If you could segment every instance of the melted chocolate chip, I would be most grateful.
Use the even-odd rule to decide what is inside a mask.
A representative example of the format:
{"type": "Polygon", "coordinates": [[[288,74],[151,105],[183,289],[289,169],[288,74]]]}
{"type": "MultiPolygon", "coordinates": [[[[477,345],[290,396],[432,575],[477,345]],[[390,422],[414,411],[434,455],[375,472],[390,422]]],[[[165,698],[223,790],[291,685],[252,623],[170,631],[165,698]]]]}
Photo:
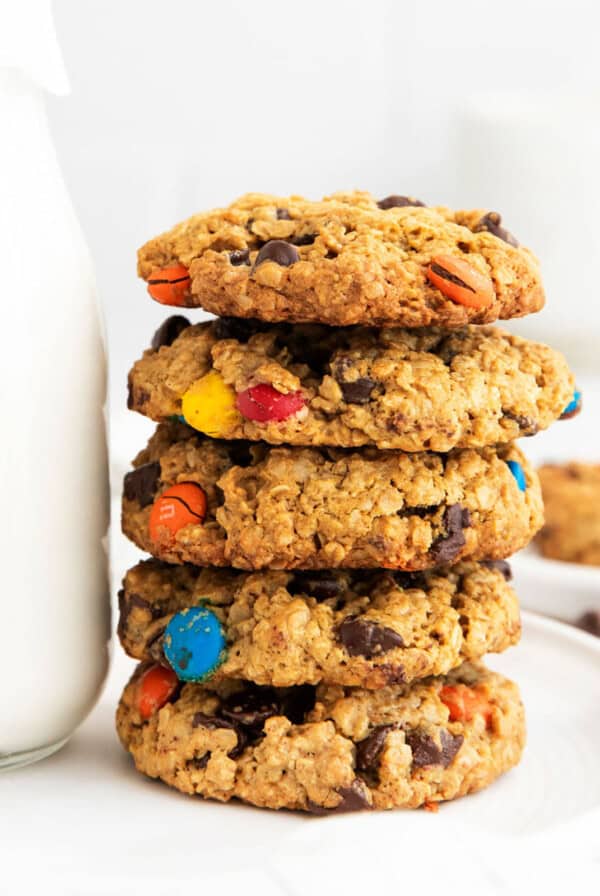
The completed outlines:
{"type": "Polygon", "coordinates": [[[376,623],[371,620],[354,616],[349,616],[337,628],[337,637],[346,649],[350,656],[362,656],[369,659],[387,652],[393,649],[405,646],[403,638],[394,630],[376,623]]]}
{"type": "Polygon", "coordinates": [[[300,593],[304,593],[314,598],[319,601],[323,601],[335,598],[339,596],[342,590],[342,584],[338,579],[331,575],[300,571],[295,573],[287,586],[288,590],[291,594],[300,593]]]}
{"type": "Polygon", "coordinates": [[[393,730],[395,726],[390,724],[378,726],[364,739],[356,744],[356,769],[363,771],[376,771],[379,763],[379,758],[385,744],[388,733],[393,730]]]}
{"type": "Polygon", "coordinates": [[[360,779],[355,779],[349,787],[345,788],[340,788],[336,791],[342,798],[339,804],[332,808],[328,808],[320,806],[312,801],[308,801],[307,807],[310,812],[316,815],[326,815],[371,809],[365,786],[360,779]]]}
{"type": "Polygon", "coordinates": [[[377,383],[369,377],[362,377],[352,382],[339,382],[344,400],[348,403],[363,405],[369,402],[371,394],[377,383]]]}
{"type": "Polygon", "coordinates": [[[189,768],[193,768],[199,770],[203,770],[207,765],[211,755],[209,750],[200,757],[196,757],[187,761],[186,766],[189,768]]]}
{"type": "Polygon", "coordinates": [[[391,574],[395,582],[404,589],[408,589],[413,588],[423,590],[427,590],[428,588],[427,578],[425,574],[419,571],[413,572],[408,571],[394,570],[391,574]]]}
{"type": "Polygon", "coordinates": [[[600,611],[595,610],[591,610],[584,613],[576,622],[577,627],[593,635],[600,637],[600,611]]]}
{"type": "Polygon", "coordinates": [[[161,326],[156,330],[151,343],[151,348],[157,350],[164,346],[170,346],[184,330],[190,326],[190,321],[185,317],[181,315],[173,315],[165,320],[161,326]]]}
{"type": "Polygon", "coordinates": [[[471,525],[469,510],[458,504],[454,504],[446,508],[443,519],[443,523],[447,533],[437,538],[432,545],[429,552],[434,564],[443,564],[451,562],[459,553],[466,542],[463,530],[471,525]]]}
{"type": "Polygon", "coordinates": [[[143,465],[127,473],[124,479],[124,483],[123,490],[125,498],[130,501],[135,501],[143,508],[153,503],[160,479],[161,468],[159,462],[152,462],[143,465]]]}
{"type": "Polygon", "coordinates": [[[231,317],[219,317],[213,323],[213,333],[217,339],[234,339],[242,343],[247,343],[250,338],[258,332],[263,332],[267,325],[257,320],[249,318],[250,319],[231,317]]]}
{"type": "Polygon", "coordinates": [[[248,742],[247,737],[242,728],[234,723],[224,718],[214,715],[207,715],[201,712],[196,712],[192,719],[192,728],[203,727],[210,730],[223,729],[233,730],[237,736],[237,743],[235,747],[229,751],[228,756],[233,759],[238,757],[243,751],[248,742]]]}
{"type": "Polygon", "coordinates": [[[378,207],[383,210],[398,207],[425,207],[424,203],[411,197],[396,195],[391,195],[377,202],[378,207]]]}
{"type": "Polygon", "coordinates": [[[276,691],[272,688],[249,685],[244,691],[232,695],[224,701],[220,709],[222,716],[231,722],[252,729],[257,728],[261,729],[267,719],[282,712],[281,704],[276,691]]]}
{"type": "Polygon", "coordinates": [[[239,266],[247,264],[250,264],[250,253],[249,249],[241,249],[232,251],[229,256],[230,263],[234,266],[239,266]]]}
{"type": "Polygon", "coordinates": [[[515,414],[510,411],[503,410],[503,416],[514,421],[520,429],[520,434],[524,436],[533,436],[539,432],[539,425],[533,418],[522,415],[515,414]]]}
{"type": "Polygon", "coordinates": [[[290,266],[299,261],[300,257],[298,251],[292,244],[282,240],[269,240],[260,250],[254,263],[253,272],[264,262],[270,261],[285,267],[290,266]]]}
{"type": "Polygon", "coordinates": [[[440,745],[439,747],[431,736],[417,729],[406,734],[406,742],[413,752],[412,768],[420,768],[430,766],[439,766],[446,768],[452,763],[464,740],[462,735],[454,735],[443,729],[440,734],[440,745]]]}
{"type": "Polygon", "coordinates": [[[515,237],[501,225],[501,217],[499,213],[495,212],[489,212],[480,219],[473,229],[476,232],[488,232],[514,247],[518,247],[519,244],[515,237]]]}
{"type": "Polygon", "coordinates": [[[397,664],[395,665],[384,663],[376,666],[377,671],[381,673],[384,677],[386,685],[402,684],[406,684],[406,674],[404,666],[397,664]]]}
{"type": "Polygon", "coordinates": [[[483,561],[482,564],[483,565],[490,569],[494,569],[500,572],[506,581],[510,581],[512,578],[512,570],[508,562],[504,560],[490,560],[488,561],[483,561]]]}
{"type": "Polygon", "coordinates": [[[311,234],[307,234],[295,236],[290,238],[290,242],[295,246],[305,246],[314,244],[317,235],[313,233],[311,234]]]}
{"type": "Polygon", "coordinates": [[[276,208],[276,218],[279,220],[291,220],[291,216],[288,210],[284,208],[276,208]]]}

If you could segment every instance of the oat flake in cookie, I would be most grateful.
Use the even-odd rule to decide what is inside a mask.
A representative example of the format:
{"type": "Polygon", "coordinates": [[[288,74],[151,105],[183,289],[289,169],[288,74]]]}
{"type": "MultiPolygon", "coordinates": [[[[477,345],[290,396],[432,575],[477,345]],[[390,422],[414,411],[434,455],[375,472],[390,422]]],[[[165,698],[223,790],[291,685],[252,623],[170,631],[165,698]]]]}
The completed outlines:
{"type": "Polygon", "coordinates": [[[438,326],[449,328],[522,316],[540,309],[545,302],[537,261],[529,249],[519,246],[495,213],[429,208],[407,196],[390,196],[378,201],[367,192],[338,193],[315,203],[296,196],[285,198],[249,193],[229,206],[193,216],[140,248],[137,269],[155,300],[178,307],[199,306],[216,314],[278,322],[308,322],[341,325],[356,324],[411,327],[438,326]]]}
{"type": "Polygon", "coordinates": [[[162,560],[248,569],[283,569],[370,568],[423,569],[465,560],[503,559],[526,544],[542,525],[542,504],[538,478],[516,446],[508,445],[478,449],[456,449],[448,454],[383,452],[372,449],[353,451],[341,449],[276,448],[243,442],[226,442],[204,438],[183,424],[161,424],[146,449],[139,454],[133,471],[127,475],[123,509],[123,532],[140,547],[162,560]],[[193,483],[205,496],[206,515],[202,521],[193,520],[174,532],[171,524],[151,529],[156,503],[179,484],[193,483]],[[147,465],[159,462],[160,470],[152,505],[128,499],[132,478],[143,475],[147,465]],[[522,490],[508,463],[519,469],[526,487],[522,490]]]}
{"type": "Polygon", "coordinates": [[[218,682],[230,677],[278,687],[325,682],[373,689],[448,672],[463,661],[478,659],[488,652],[500,652],[518,641],[521,632],[518,601],[502,570],[484,564],[468,563],[421,573],[376,570],[273,571],[248,573],[233,570],[171,565],[148,559],[127,572],[120,595],[119,637],[126,652],[135,659],[171,664],[171,644],[168,640],[173,621],[201,611],[219,618],[228,648],[210,677],[204,674],[215,658],[205,632],[185,624],[189,659],[182,671],[173,666],[181,679],[218,682]]]}
{"type": "Polygon", "coordinates": [[[481,447],[535,434],[560,418],[573,395],[574,380],[562,355],[547,346],[519,338],[496,328],[467,327],[449,332],[434,328],[418,330],[330,327],[314,325],[266,325],[256,321],[227,318],[183,328],[171,341],[170,333],[177,333],[182,319],[174,316],[172,326],[166,321],[149,349],[130,371],[131,408],[159,422],[178,415],[201,433],[231,439],[242,438],[274,444],[351,447],[367,445],[406,451],[448,451],[455,447],[481,447]]]}
{"type": "Polygon", "coordinates": [[[124,748],[130,752],[138,770],[186,793],[223,801],[238,798],[255,806],[304,810],[318,814],[399,807],[415,808],[427,802],[449,800],[483,788],[519,761],[525,741],[525,723],[518,689],[512,682],[478,664],[465,664],[447,675],[406,686],[387,687],[376,691],[329,686],[271,689],[230,680],[212,689],[196,684],[186,684],[176,692],[165,690],[164,701],[149,717],[140,711],[140,704],[146,709],[145,678],[152,666],[141,664],[126,687],[117,712],[117,729],[124,748]]]}

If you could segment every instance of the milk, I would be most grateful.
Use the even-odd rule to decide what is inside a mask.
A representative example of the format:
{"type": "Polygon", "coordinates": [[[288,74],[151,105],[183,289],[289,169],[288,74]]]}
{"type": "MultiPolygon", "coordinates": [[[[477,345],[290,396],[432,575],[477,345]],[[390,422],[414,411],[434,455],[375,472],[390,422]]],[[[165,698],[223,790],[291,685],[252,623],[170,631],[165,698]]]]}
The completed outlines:
{"type": "Polygon", "coordinates": [[[107,464],[103,412],[105,389],[105,362],[90,259],[61,178],[46,121],[41,91],[24,71],[0,67],[0,257],[2,292],[1,393],[0,412],[1,462],[0,542],[2,550],[0,605],[0,765],[14,765],[47,754],[64,742],[88,713],[98,695],[107,670],[110,620],[106,558],[102,542],[108,523],[107,464]]]}

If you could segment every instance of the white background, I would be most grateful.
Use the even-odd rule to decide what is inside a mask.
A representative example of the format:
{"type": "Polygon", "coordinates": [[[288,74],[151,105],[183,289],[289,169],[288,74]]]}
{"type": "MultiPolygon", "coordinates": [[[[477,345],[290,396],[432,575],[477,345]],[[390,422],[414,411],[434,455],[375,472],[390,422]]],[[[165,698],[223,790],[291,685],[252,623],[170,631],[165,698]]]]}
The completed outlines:
{"type": "Polygon", "coordinates": [[[72,86],[71,96],[49,99],[50,120],[64,173],[95,259],[100,295],[109,330],[113,434],[125,456],[139,444],[142,423],[124,413],[126,371],[166,312],[151,301],[135,274],[135,250],[146,240],[194,211],[228,202],[245,191],[296,192],[316,198],[337,189],[366,188],[378,195],[407,192],[433,204],[489,207],[503,212],[505,223],[541,257],[549,303],[543,314],[515,326],[563,348],[577,369],[597,364],[600,320],[596,267],[600,259],[599,74],[596,3],[591,0],[505,0],[501,3],[463,0],[404,3],[391,0],[306,0],[298,5],[270,0],[202,2],[195,0],[55,0],[56,23],[72,86]]]}

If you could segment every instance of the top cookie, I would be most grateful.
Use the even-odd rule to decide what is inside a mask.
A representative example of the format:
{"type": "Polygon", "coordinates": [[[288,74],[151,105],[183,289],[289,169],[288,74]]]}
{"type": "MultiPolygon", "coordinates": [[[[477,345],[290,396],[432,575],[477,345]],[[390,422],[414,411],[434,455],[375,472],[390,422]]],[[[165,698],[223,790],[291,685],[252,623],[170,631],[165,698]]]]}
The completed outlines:
{"type": "Polygon", "coordinates": [[[149,293],[162,304],[202,308],[215,314],[299,323],[318,322],[331,325],[363,325],[418,327],[435,325],[449,328],[522,316],[540,309],[545,301],[536,258],[503,228],[496,213],[429,208],[408,197],[392,196],[378,202],[367,192],[338,193],[315,203],[296,196],[283,198],[262,194],[247,194],[228,207],[193,216],[143,246],[138,253],[138,272],[149,284],[149,293]]]}

